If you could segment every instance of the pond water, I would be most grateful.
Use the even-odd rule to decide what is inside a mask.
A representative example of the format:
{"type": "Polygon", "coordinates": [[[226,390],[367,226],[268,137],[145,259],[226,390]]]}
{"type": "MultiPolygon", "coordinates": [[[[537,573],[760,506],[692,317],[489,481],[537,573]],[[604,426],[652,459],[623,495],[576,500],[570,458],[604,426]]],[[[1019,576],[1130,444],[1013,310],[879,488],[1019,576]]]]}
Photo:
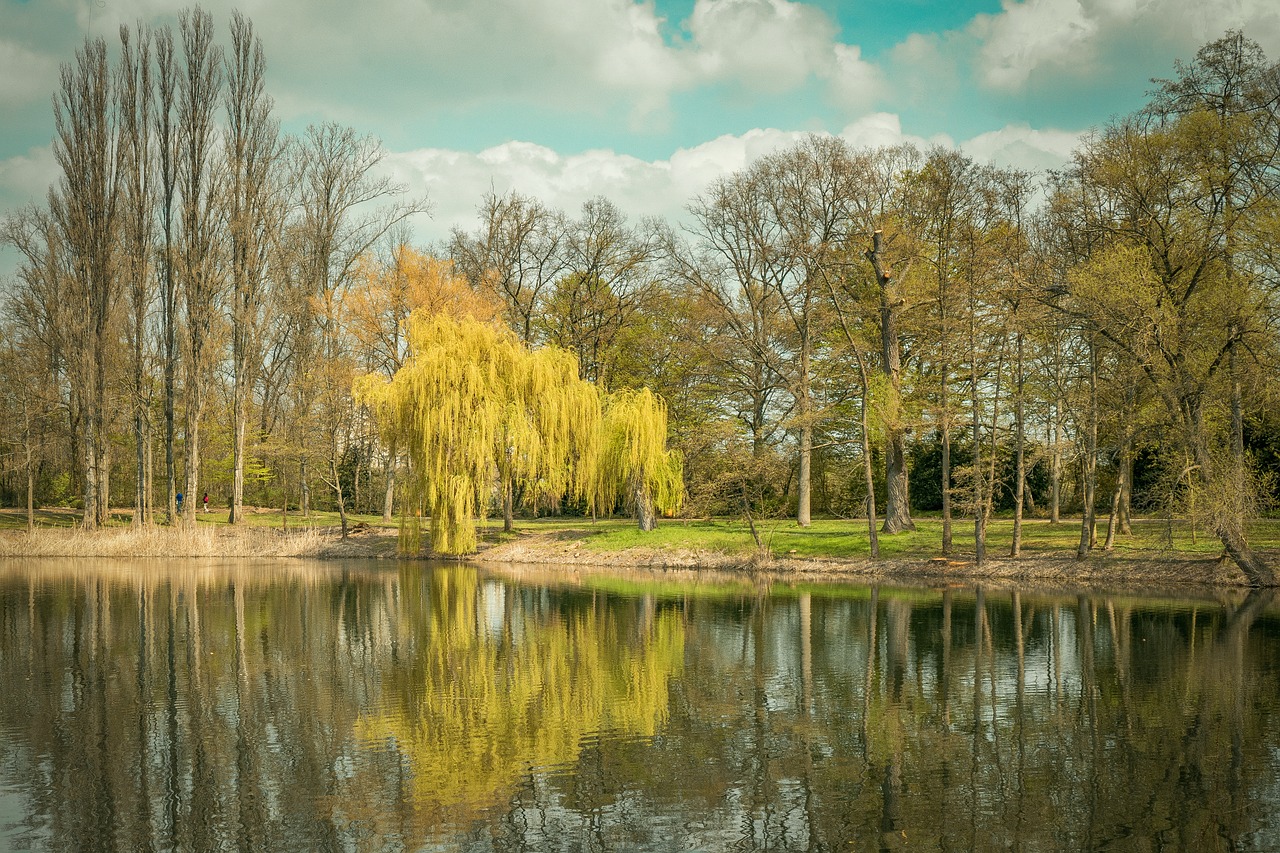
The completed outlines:
{"type": "Polygon", "coordinates": [[[771,585],[710,578],[498,573],[466,566],[278,562],[162,563],[0,562],[0,850],[841,850],[1280,849],[1280,604],[1263,594],[1182,599],[1052,591],[771,585]]]}

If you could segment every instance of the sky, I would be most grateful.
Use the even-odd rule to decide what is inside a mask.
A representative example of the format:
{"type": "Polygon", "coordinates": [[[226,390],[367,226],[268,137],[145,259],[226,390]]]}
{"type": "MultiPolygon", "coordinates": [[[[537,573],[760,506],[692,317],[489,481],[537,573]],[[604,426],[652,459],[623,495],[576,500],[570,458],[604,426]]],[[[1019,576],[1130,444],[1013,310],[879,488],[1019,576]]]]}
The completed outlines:
{"type": "MultiPolygon", "coordinates": [[[[235,7],[251,19],[265,46],[268,88],[284,131],[301,134],[309,124],[334,121],[381,140],[386,153],[380,167],[433,207],[414,221],[417,242],[429,246],[445,240],[453,227],[476,228],[476,209],[485,193],[517,191],[572,214],[589,198],[604,195],[632,219],[653,215],[679,223],[686,205],[715,179],[812,132],[841,135],[858,147],[902,142],[957,147],[980,161],[1039,171],[1063,165],[1082,135],[1142,106],[1153,79],[1173,76],[1175,60],[1190,60],[1200,46],[1235,27],[1259,43],[1273,61],[1280,57],[1280,2],[1266,0],[514,0],[205,0],[223,42],[235,7]]],[[[42,198],[57,174],[50,145],[54,129],[51,101],[60,71],[87,37],[103,37],[115,49],[120,25],[174,23],[185,4],[168,0],[0,0],[0,217],[42,198]]],[[[15,270],[16,254],[1,251],[0,276],[15,270]]]]}

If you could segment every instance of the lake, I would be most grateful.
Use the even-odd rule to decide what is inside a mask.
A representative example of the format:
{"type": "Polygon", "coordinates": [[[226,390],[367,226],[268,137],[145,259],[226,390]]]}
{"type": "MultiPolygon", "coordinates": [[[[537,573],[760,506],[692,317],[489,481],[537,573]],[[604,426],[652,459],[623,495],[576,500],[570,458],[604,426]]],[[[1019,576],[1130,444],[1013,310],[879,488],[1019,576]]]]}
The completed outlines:
{"type": "Polygon", "coordinates": [[[1280,849],[1280,605],[1271,594],[1205,593],[1197,597],[952,587],[757,584],[729,576],[590,574],[379,562],[229,561],[0,562],[0,850],[161,850],[496,850],[1275,850],[1280,849]]]}

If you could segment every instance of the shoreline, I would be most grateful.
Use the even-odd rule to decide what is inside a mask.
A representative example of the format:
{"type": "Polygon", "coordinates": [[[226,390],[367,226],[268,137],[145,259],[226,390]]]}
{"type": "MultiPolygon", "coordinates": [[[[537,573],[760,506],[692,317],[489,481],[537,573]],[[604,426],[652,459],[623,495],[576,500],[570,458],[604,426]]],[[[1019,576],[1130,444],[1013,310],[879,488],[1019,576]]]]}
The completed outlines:
{"type": "Polygon", "coordinates": [[[943,557],[774,557],[763,559],[749,555],[668,546],[597,550],[585,544],[586,531],[521,532],[513,542],[482,543],[479,552],[464,557],[404,556],[397,552],[398,536],[395,530],[364,525],[354,528],[343,543],[335,530],[311,527],[286,531],[264,527],[237,528],[198,526],[194,529],[146,528],[115,528],[87,534],[81,531],[44,528],[29,535],[25,530],[0,533],[0,560],[32,558],[119,558],[123,559],[264,558],[338,560],[444,560],[474,563],[493,570],[553,571],[565,575],[619,571],[670,578],[672,574],[707,577],[714,575],[768,582],[861,583],[885,582],[933,586],[976,584],[1007,586],[1029,585],[1079,589],[1249,590],[1247,577],[1227,559],[1169,552],[1131,555],[1095,554],[1081,561],[1068,551],[1024,553],[1020,558],[996,557],[977,567],[969,555],[943,557]]]}
{"type": "Polygon", "coordinates": [[[612,569],[640,570],[660,575],[675,573],[719,574],[779,582],[887,582],[934,586],[983,583],[1003,586],[1030,585],[1069,588],[1146,588],[1200,590],[1250,590],[1246,576],[1234,564],[1220,558],[1172,554],[1133,557],[1099,554],[1080,561],[1070,552],[1025,554],[1018,558],[988,558],[981,567],[965,556],[918,558],[775,557],[764,560],[718,552],[660,548],[632,548],[620,551],[596,551],[581,547],[581,540],[568,540],[545,534],[523,537],[520,541],[491,546],[463,559],[487,566],[558,567],[577,572],[605,572],[612,569]]]}

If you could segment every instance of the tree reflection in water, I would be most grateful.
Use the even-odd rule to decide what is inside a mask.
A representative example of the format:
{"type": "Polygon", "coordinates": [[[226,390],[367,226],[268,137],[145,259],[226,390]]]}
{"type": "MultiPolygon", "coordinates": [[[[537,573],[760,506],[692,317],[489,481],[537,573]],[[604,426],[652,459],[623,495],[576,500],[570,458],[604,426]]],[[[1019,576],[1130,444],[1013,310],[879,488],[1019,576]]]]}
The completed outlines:
{"type": "Polygon", "coordinates": [[[960,588],[759,587],[746,583],[646,583],[587,577],[572,585],[511,580],[466,567],[246,563],[155,565],[7,563],[0,574],[0,848],[85,850],[414,850],[428,848],[487,850],[1070,849],[1074,848],[1280,849],[1280,610],[1269,593],[1189,600],[960,588]]]}

